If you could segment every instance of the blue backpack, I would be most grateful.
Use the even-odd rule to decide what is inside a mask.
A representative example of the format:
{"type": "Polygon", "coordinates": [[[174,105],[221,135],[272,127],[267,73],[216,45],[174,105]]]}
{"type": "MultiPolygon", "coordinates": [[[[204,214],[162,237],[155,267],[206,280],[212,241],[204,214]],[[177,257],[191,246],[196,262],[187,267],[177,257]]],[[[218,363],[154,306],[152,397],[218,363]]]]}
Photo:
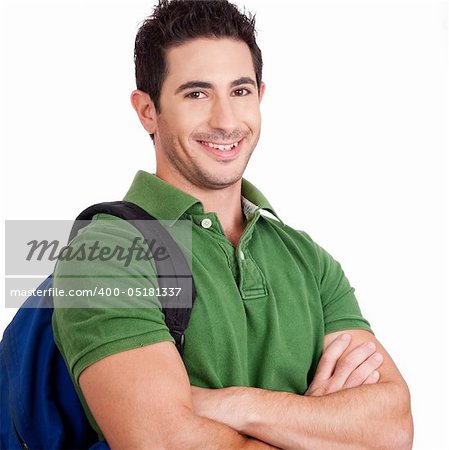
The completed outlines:
{"type": "MultiPolygon", "coordinates": [[[[5,330],[0,346],[0,415],[0,446],[1,450],[38,449],[50,450],[73,449],[106,450],[110,447],[103,441],[99,441],[96,433],[89,424],[77,395],[63,358],[55,344],[52,329],[53,299],[49,296],[35,296],[28,298],[5,330]]],[[[169,258],[161,261],[155,259],[159,287],[180,288],[180,301],[189,306],[177,308],[163,308],[166,323],[182,357],[184,342],[184,332],[187,326],[196,293],[190,269],[180,248],[161,224],[144,210],[133,203],[120,201],[93,205],[82,212],[77,218],[71,232],[69,241],[98,213],[110,214],[131,221],[138,220],[132,223],[148,242],[154,239],[168,250],[169,258]]],[[[36,290],[47,291],[52,285],[53,279],[51,274],[36,290]]]]}

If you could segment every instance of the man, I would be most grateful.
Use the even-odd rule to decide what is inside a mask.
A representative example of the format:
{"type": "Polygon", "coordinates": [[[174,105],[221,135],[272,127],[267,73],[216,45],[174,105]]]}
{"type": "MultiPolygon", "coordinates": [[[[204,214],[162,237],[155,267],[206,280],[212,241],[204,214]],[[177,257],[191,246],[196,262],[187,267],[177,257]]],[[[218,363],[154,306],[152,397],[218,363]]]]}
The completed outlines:
{"type": "MultiPolygon", "coordinates": [[[[139,171],[125,199],[138,204],[160,220],[192,222],[192,270],[198,294],[187,330],[183,361],[176,350],[159,308],[54,308],[54,334],[92,424],[113,449],[160,449],[316,448],[325,449],[368,448],[411,449],[413,429],[408,388],[387,352],[373,335],[367,321],[361,315],[353,291],[338,263],[304,233],[296,231],[261,211],[275,212],[263,194],[241,177],[260,136],[261,120],[259,106],[266,88],[262,80],[262,58],[254,36],[254,22],[226,1],[160,1],[152,16],[143,23],[137,35],[135,53],[137,88],[130,97],[141,123],[154,141],[157,166],[155,175],[139,171]]],[[[65,289],[73,282],[64,273],[105,273],[121,287],[145,287],[152,267],[137,259],[127,268],[96,260],[76,265],[60,260],[55,271],[55,287],[65,289]]],[[[100,240],[105,245],[126,245],[134,232],[102,216],[78,235],[71,246],[88,245],[100,240]]],[[[92,288],[98,279],[82,279],[83,287],[92,288]]]]}

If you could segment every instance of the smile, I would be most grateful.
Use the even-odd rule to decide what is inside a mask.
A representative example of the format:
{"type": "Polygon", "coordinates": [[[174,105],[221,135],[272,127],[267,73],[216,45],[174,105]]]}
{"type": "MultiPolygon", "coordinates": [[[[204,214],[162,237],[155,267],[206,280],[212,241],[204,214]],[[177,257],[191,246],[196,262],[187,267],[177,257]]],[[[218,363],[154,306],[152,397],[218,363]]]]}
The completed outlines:
{"type": "Polygon", "coordinates": [[[230,151],[234,148],[238,146],[239,142],[239,141],[229,144],[221,144],[205,141],[198,141],[203,145],[205,145],[211,148],[217,149],[223,151],[230,151]]]}

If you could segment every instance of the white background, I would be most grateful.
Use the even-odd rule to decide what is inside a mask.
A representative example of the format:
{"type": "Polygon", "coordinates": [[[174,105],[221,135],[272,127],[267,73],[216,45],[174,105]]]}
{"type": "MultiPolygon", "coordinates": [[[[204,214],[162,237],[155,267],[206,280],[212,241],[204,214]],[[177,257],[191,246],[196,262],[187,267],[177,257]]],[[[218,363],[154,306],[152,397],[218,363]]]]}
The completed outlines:
{"type": "MultiPolygon", "coordinates": [[[[264,80],[268,87],[262,103],[263,125],[262,137],[245,176],[261,188],[285,222],[308,233],[341,262],[356,291],[363,312],[404,375],[411,389],[415,422],[415,450],[437,450],[447,448],[448,349],[447,342],[447,249],[448,39],[447,3],[434,1],[277,2],[273,1],[244,1],[249,10],[257,12],[258,41],[264,56],[264,80]]],[[[13,1],[3,1],[1,8],[1,89],[2,217],[9,219],[69,219],[94,202],[121,199],[137,170],[155,171],[153,147],[130,105],[129,94],[134,89],[133,44],[139,22],[152,11],[152,1],[109,0],[61,1],[13,1]]],[[[2,308],[0,332],[15,312],[2,308]]]]}

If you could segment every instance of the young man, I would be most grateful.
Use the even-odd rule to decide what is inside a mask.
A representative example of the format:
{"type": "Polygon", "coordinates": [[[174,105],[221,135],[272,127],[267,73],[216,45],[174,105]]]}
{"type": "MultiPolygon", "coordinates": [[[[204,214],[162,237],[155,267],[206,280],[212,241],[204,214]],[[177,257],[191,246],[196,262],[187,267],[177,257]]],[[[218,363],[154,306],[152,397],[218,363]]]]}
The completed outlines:
{"type": "MultiPolygon", "coordinates": [[[[92,424],[113,449],[154,449],[323,448],[328,449],[367,448],[411,449],[413,429],[408,388],[387,352],[373,335],[368,322],[362,317],[352,290],[338,263],[306,235],[262,213],[263,209],[276,214],[264,196],[242,176],[260,135],[260,104],[266,87],[262,81],[262,58],[254,36],[254,22],[226,1],[172,1],[161,1],[137,33],[135,53],[137,88],[130,96],[141,123],[154,141],[157,165],[155,175],[140,171],[124,199],[136,203],[160,220],[189,220],[192,224],[192,270],[198,294],[187,330],[183,360],[178,354],[159,308],[54,308],[54,336],[64,356],[92,424]]],[[[85,262],[79,270],[91,274],[106,273],[124,286],[144,286],[151,268],[146,262],[134,261],[126,268],[97,260],[85,262]]],[[[126,245],[132,233],[116,226],[117,221],[97,220],[76,237],[71,246],[88,245],[100,240],[105,246],[126,245]]],[[[62,275],[78,269],[61,260],[55,270],[55,287],[67,290],[71,281],[62,275]]],[[[84,278],[83,287],[91,288],[99,283],[98,278],[84,278]]]]}

